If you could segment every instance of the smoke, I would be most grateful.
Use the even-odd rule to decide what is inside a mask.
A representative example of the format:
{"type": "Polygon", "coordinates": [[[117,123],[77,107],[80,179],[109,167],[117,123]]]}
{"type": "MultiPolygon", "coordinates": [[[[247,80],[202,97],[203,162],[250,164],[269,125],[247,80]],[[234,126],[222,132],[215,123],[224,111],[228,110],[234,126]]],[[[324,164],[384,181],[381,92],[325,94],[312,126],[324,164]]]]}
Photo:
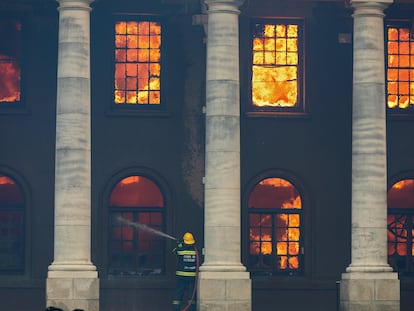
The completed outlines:
{"type": "Polygon", "coordinates": [[[173,240],[177,240],[176,238],[163,232],[150,227],[144,224],[134,222],[127,220],[120,216],[117,219],[119,222],[127,225],[132,226],[141,230],[163,237],[173,240]]]}

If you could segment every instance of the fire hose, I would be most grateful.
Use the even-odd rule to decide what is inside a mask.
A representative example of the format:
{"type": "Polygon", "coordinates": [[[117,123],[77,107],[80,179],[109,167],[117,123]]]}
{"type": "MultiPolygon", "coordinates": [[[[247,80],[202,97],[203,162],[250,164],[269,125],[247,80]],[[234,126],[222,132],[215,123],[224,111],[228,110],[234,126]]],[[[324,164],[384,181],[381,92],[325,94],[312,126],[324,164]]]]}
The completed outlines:
{"type": "Polygon", "coordinates": [[[194,283],[192,295],[190,301],[189,299],[187,305],[180,311],[186,311],[190,308],[194,301],[196,293],[197,286],[197,282],[199,266],[199,256],[198,251],[196,247],[194,247],[196,258],[196,275],[194,279],[194,283]]]}

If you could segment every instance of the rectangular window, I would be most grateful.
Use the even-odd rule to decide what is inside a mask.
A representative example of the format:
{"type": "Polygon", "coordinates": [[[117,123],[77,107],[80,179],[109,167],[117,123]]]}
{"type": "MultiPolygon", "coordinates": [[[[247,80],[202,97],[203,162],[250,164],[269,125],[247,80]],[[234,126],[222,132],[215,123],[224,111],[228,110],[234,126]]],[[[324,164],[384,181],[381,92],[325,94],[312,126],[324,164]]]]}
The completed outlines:
{"type": "Polygon", "coordinates": [[[251,107],[250,111],[265,112],[287,113],[292,112],[304,112],[304,103],[301,95],[302,93],[302,26],[298,21],[257,21],[253,23],[252,46],[251,98],[251,107]]]}
{"type": "Polygon", "coordinates": [[[11,18],[0,19],[0,39],[1,43],[0,46],[0,107],[16,107],[16,104],[20,103],[21,99],[21,70],[20,66],[21,62],[22,30],[22,25],[20,20],[11,18]]]}
{"type": "Polygon", "coordinates": [[[161,103],[161,22],[150,20],[122,20],[115,23],[115,47],[114,51],[115,55],[114,74],[114,105],[117,107],[140,107],[146,109],[160,108],[161,103]]]}
{"type": "Polygon", "coordinates": [[[414,114],[414,34],[410,32],[410,26],[407,24],[393,24],[387,26],[386,35],[386,40],[387,44],[386,48],[387,56],[387,107],[389,112],[393,114],[414,114]]]}

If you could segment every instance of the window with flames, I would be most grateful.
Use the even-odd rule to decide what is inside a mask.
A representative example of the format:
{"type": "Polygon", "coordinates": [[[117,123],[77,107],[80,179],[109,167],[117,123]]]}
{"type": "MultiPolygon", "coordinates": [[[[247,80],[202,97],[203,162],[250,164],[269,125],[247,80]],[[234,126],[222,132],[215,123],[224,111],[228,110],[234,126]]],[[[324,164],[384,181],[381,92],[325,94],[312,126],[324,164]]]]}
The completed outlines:
{"type": "Polygon", "coordinates": [[[165,242],[160,236],[152,234],[149,230],[143,229],[151,229],[159,231],[164,231],[164,201],[163,196],[159,188],[151,179],[141,176],[134,176],[124,178],[116,184],[110,196],[109,217],[109,274],[123,276],[136,276],[159,275],[164,273],[164,248],[165,242]]]}
{"type": "Polygon", "coordinates": [[[114,86],[114,104],[118,107],[122,106],[150,107],[160,107],[161,103],[161,25],[159,21],[141,20],[124,20],[115,22],[115,51],[114,86]]]}
{"type": "Polygon", "coordinates": [[[401,275],[414,275],[414,179],[404,179],[395,183],[388,192],[388,213],[387,220],[388,250],[388,260],[393,269],[401,275]]]}
{"type": "Polygon", "coordinates": [[[301,235],[302,201],[300,194],[292,183],[282,178],[266,178],[259,182],[250,194],[248,203],[249,225],[249,261],[248,266],[250,271],[254,274],[279,274],[296,275],[300,273],[302,269],[302,239],[301,235]]]}
{"type": "Polygon", "coordinates": [[[410,29],[409,25],[388,25],[386,37],[387,39],[387,45],[386,49],[387,53],[387,108],[390,113],[414,113],[414,28],[410,29]]]}
{"type": "Polygon", "coordinates": [[[20,66],[21,62],[22,24],[20,20],[11,18],[0,19],[0,40],[3,42],[0,45],[0,107],[11,106],[15,107],[15,104],[20,102],[21,98],[21,70],[20,66]]]}
{"type": "Polygon", "coordinates": [[[253,24],[252,45],[252,62],[251,85],[251,111],[290,112],[304,112],[304,104],[301,96],[302,80],[301,74],[302,72],[302,50],[301,46],[302,36],[302,26],[298,21],[290,22],[274,21],[276,22],[260,21],[253,24]]]}
{"type": "Polygon", "coordinates": [[[0,174],[0,274],[20,274],[24,272],[25,254],[25,200],[22,190],[15,180],[8,176],[0,174]]]}

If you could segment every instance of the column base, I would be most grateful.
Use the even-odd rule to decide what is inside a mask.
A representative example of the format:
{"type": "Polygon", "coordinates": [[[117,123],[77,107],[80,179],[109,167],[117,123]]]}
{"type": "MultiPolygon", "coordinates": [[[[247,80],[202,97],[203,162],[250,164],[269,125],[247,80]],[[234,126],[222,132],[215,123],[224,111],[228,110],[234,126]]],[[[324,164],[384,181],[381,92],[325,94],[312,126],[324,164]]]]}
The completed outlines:
{"type": "Polygon", "coordinates": [[[199,311],[210,311],[214,310],[227,311],[251,311],[251,282],[249,272],[243,271],[234,272],[232,271],[221,271],[217,272],[207,271],[201,271],[198,278],[197,305],[199,311]]]}
{"type": "Polygon", "coordinates": [[[400,285],[397,273],[391,272],[348,272],[342,274],[342,279],[340,285],[340,311],[359,311],[364,310],[379,311],[383,310],[392,311],[400,311],[400,285]]]}
{"type": "Polygon", "coordinates": [[[99,280],[97,271],[92,271],[92,265],[79,270],[53,270],[52,265],[49,269],[48,276],[46,283],[46,301],[47,307],[52,306],[59,308],[65,311],[71,311],[75,309],[79,309],[87,311],[99,311],[99,280]]]}

